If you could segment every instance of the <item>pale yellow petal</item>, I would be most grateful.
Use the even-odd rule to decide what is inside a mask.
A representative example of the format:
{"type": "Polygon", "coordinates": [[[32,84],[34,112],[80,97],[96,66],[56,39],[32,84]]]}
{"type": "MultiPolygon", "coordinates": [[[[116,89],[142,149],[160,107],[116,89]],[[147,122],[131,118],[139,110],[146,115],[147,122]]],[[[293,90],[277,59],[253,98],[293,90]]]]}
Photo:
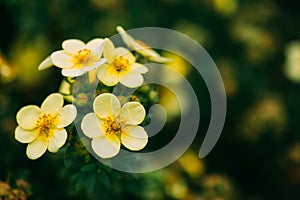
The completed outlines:
{"type": "Polygon", "coordinates": [[[44,101],[41,106],[41,108],[42,112],[50,114],[57,114],[62,108],[64,102],[63,99],[62,95],[58,93],[52,93],[54,94],[50,94],[44,101]]]}
{"type": "Polygon", "coordinates": [[[110,66],[104,65],[106,66],[100,66],[97,75],[98,79],[103,83],[108,86],[113,86],[117,84],[120,80],[120,74],[116,72],[116,71],[113,66],[109,65],[110,66]]]}
{"type": "Polygon", "coordinates": [[[64,129],[58,129],[53,132],[53,137],[50,137],[49,140],[48,150],[53,153],[57,152],[59,149],[60,148],[64,145],[67,139],[67,131],[64,129]]]}
{"type": "Polygon", "coordinates": [[[57,51],[52,53],[51,56],[51,60],[53,64],[54,65],[60,68],[70,68],[74,66],[74,58],[70,55],[61,50],[62,51],[57,51]]]}
{"type": "Polygon", "coordinates": [[[146,114],[146,112],[142,104],[138,102],[129,102],[125,104],[124,104],[119,115],[120,119],[126,121],[126,124],[131,125],[137,125],[141,123],[144,119],[146,114]]]}
{"type": "Polygon", "coordinates": [[[20,109],[17,114],[16,117],[17,122],[21,128],[29,130],[35,129],[34,128],[38,119],[42,114],[42,113],[41,109],[37,106],[33,105],[29,105],[20,109]]]}
{"type": "Polygon", "coordinates": [[[130,88],[134,88],[138,87],[142,85],[144,80],[142,75],[139,73],[134,71],[130,71],[130,72],[125,75],[125,76],[120,79],[120,82],[124,85],[130,88]]]}
{"type": "Polygon", "coordinates": [[[121,105],[119,99],[114,95],[110,93],[105,93],[101,94],[95,98],[93,106],[94,111],[100,119],[101,118],[107,118],[107,117],[112,115],[114,116],[118,116],[120,112],[121,108],[121,105]]]}
{"type": "Polygon", "coordinates": [[[69,105],[71,104],[64,106],[61,110],[59,114],[59,122],[57,126],[58,129],[65,127],[69,125],[75,120],[77,113],[76,107],[73,105],[69,105]]]}
{"type": "Polygon", "coordinates": [[[104,122],[100,119],[97,117],[95,113],[90,113],[86,115],[85,115],[82,120],[81,124],[81,128],[84,134],[85,135],[90,138],[96,138],[94,137],[104,136],[103,133],[103,129],[100,127],[103,127],[104,122]]]}
{"type": "Polygon", "coordinates": [[[150,56],[149,59],[153,61],[158,63],[162,63],[171,62],[172,60],[172,59],[160,56],[161,55],[157,55],[155,56],[150,56]]]}
{"type": "Polygon", "coordinates": [[[136,60],[134,55],[127,49],[122,47],[117,47],[115,51],[116,51],[118,57],[121,56],[124,58],[126,58],[129,62],[131,64],[135,63],[135,59],[136,60]]]}
{"type": "Polygon", "coordinates": [[[15,129],[15,139],[18,141],[22,143],[29,143],[35,140],[37,137],[38,136],[36,131],[32,131],[23,129],[19,126],[15,129]]]}
{"type": "Polygon", "coordinates": [[[113,157],[119,153],[120,149],[120,142],[117,137],[112,137],[108,138],[104,136],[100,137],[98,137],[93,139],[91,144],[92,146],[93,151],[100,157],[103,158],[109,158],[113,157]]]}
{"type": "Polygon", "coordinates": [[[121,130],[123,131],[121,135],[121,141],[124,146],[129,149],[135,151],[143,149],[146,145],[148,141],[148,136],[146,132],[143,127],[137,126],[129,126],[121,130]]]}
{"type": "Polygon", "coordinates": [[[51,61],[51,56],[49,56],[43,60],[38,67],[39,72],[41,70],[43,70],[49,68],[52,66],[53,66],[52,59],[51,61]]]}
{"type": "Polygon", "coordinates": [[[86,72],[84,69],[80,68],[71,68],[69,69],[62,69],[62,75],[66,77],[76,77],[80,76],[86,72]]]}
{"type": "Polygon", "coordinates": [[[91,71],[106,63],[106,59],[98,59],[100,60],[90,63],[90,64],[83,67],[82,70],[85,72],[91,71]]]}
{"type": "Polygon", "coordinates": [[[91,50],[93,50],[100,46],[103,46],[104,44],[104,40],[100,38],[96,38],[91,40],[85,45],[91,50]]]}
{"type": "Polygon", "coordinates": [[[134,48],[133,43],[134,45],[135,41],[123,28],[124,27],[118,26],[117,25],[116,29],[119,33],[120,34],[122,39],[127,46],[131,48],[134,48]]]}
{"type": "Polygon", "coordinates": [[[145,66],[139,63],[133,63],[135,64],[131,65],[131,71],[133,71],[144,74],[144,73],[148,72],[148,68],[145,66]]]}
{"type": "Polygon", "coordinates": [[[110,67],[110,64],[105,64],[107,63],[103,64],[97,69],[97,76],[99,80],[103,75],[106,70],[110,67]]]}
{"type": "Polygon", "coordinates": [[[43,138],[39,137],[31,143],[29,143],[26,150],[26,154],[28,157],[29,158],[33,160],[38,158],[42,156],[46,151],[48,146],[48,141],[43,138]]]}
{"type": "MultiPolygon", "coordinates": [[[[100,60],[101,57],[103,52],[104,44],[104,40],[99,38],[95,39],[94,39],[87,43],[87,47],[92,50],[92,53],[90,55],[91,59],[93,59],[95,61],[100,60]]],[[[102,64],[106,62],[107,61],[106,59],[102,59],[102,60],[106,61],[100,64],[102,64]]],[[[100,66],[99,64],[97,67],[100,66]]]]}
{"type": "Polygon", "coordinates": [[[77,54],[78,51],[84,49],[86,47],[85,43],[77,39],[67,39],[69,40],[65,40],[62,44],[62,48],[68,53],[73,54],[77,54]]]}
{"type": "Polygon", "coordinates": [[[114,45],[111,40],[110,40],[107,38],[105,38],[104,41],[104,45],[103,54],[104,58],[106,58],[108,63],[112,63],[115,58],[116,58],[117,54],[116,54],[114,45]]]}

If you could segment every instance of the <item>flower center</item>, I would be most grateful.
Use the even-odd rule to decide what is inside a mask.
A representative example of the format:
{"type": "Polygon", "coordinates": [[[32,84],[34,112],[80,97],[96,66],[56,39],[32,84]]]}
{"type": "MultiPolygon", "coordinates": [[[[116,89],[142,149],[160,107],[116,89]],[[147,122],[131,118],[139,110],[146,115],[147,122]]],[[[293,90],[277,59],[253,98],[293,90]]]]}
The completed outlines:
{"type": "Polygon", "coordinates": [[[105,123],[106,134],[109,135],[113,134],[115,135],[119,135],[121,133],[121,129],[120,124],[116,121],[114,117],[110,116],[112,117],[108,117],[105,123]]]}
{"type": "Polygon", "coordinates": [[[81,49],[83,50],[79,50],[77,53],[77,55],[75,55],[76,58],[79,63],[83,63],[87,61],[89,54],[90,56],[91,50],[85,49],[81,49]]]}
{"type": "Polygon", "coordinates": [[[114,67],[117,72],[120,72],[125,70],[129,67],[129,63],[128,59],[127,59],[122,56],[118,57],[113,61],[113,63],[114,67]]]}
{"type": "Polygon", "coordinates": [[[38,119],[36,123],[36,128],[38,131],[40,136],[47,137],[51,137],[52,133],[51,129],[55,129],[56,127],[56,121],[57,117],[50,114],[45,114],[38,118],[38,119]]]}

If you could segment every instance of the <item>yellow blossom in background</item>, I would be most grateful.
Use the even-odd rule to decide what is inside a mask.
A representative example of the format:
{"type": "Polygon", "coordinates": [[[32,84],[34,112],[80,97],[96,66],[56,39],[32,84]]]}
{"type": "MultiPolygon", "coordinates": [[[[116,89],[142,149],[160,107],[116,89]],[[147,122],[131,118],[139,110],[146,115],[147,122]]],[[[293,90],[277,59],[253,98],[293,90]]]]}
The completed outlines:
{"type": "Polygon", "coordinates": [[[36,83],[40,81],[44,80],[46,74],[40,74],[36,68],[39,64],[39,60],[42,59],[45,54],[48,50],[49,46],[48,41],[44,37],[40,36],[29,41],[25,39],[25,36],[21,36],[15,40],[13,44],[9,55],[7,55],[7,60],[9,60],[9,65],[14,66],[16,73],[12,75],[16,76],[16,79],[21,82],[22,87],[27,86],[32,86],[36,87],[36,83]]]}
{"type": "Polygon", "coordinates": [[[199,198],[205,200],[209,199],[214,200],[232,200],[239,199],[237,193],[236,188],[230,177],[220,174],[206,174],[201,181],[201,184],[203,188],[203,190],[200,195],[199,198]]]}
{"type": "Polygon", "coordinates": [[[238,82],[236,76],[235,66],[233,61],[230,60],[225,58],[226,59],[221,59],[218,61],[217,62],[217,66],[219,67],[220,73],[224,82],[225,89],[227,97],[228,96],[234,96],[238,91],[238,82]]]}
{"type": "Polygon", "coordinates": [[[279,136],[282,132],[286,124],[287,118],[286,108],[282,102],[276,95],[270,95],[265,97],[258,100],[248,109],[241,121],[241,124],[239,124],[241,131],[247,139],[254,141],[258,140],[266,131],[271,130],[273,136],[279,136]]]}
{"type": "Polygon", "coordinates": [[[62,69],[62,75],[69,77],[74,77],[79,76],[83,74],[88,71],[95,69],[104,63],[105,59],[101,58],[103,50],[103,39],[97,38],[90,41],[86,44],[80,40],[74,39],[70,39],[63,41],[62,46],[63,50],[58,51],[54,52],[41,63],[37,69],[42,70],[54,65],[62,69]]]}
{"type": "Polygon", "coordinates": [[[163,63],[171,61],[171,59],[169,58],[164,57],[160,55],[155,51],[152,49],[147,45],[141,41],[135,39],[124,30],[121,26],[117,26],[116,30],[118,31],[122,38],[125,44],[130,48],[137,51],[140,54],[152,61],[160,63],[163,63]]]}
{"type": "Polygon", "coordinates": [[[204,159],[199,159],[198,155],[194,152],[192,150],[188,150],[178,161],[181,166],[185,172],[186,171],[192,178],[196,178],[203,175],[205,171],[205,166],[203,160],[204,159]]]}
{"type": "Polygon", "coordinates": [[[0,182],[0,197],[8,196],[10,193],[11,188],[9,184],[5,182],[1,181],[0,182]]]}
{"type": "Polygon", "coordinates": [[[167,111],[168,117],[172,118],[178,116],[184,112],[188,111],[190,107],[190,97],[189,93],[185,90],[183,82],[184,78],[188,76],[192,69],[190,64],[187,61],[177,54],[167,52],[162,55],[171,58],[171,61],[165,64],[167,66],[157,69],[157,74],[161,74],[161,78],[163,81],[177,90],[177,93],[175,94],[171,91],[169,89],[163,88],[160,89],[160,96],[161,94],[160,102],[167,111]],[[174,73],[178,73],[180,75],[174,75],[174,73]]]}
{"type": "MultiPolygon", "coordinates": [[[[255,64],[261,64],[269,59],[271,59],[274,54],[279,48],[276,34],[267,25],[270,21],[275,20],[276,22],[278,15],[278,8],[275,2],[271,1],[249,1],[248,6],[239,6],[239,12],[235,13],[234,17],[228,26],[229,30],[230,37],[243,45],[244,47],[243,49],[244,55],[248,62],[255,64]]],[[[226,0],[219,0],[222,1],[228,1],[226,0]]]]}
{"type": "Polygon", "coordinates": [[[287,77],[288,78],[292,81],[300,83],[300,41],[294,41],[290,43],[286,46],[285,53],[286,60],[284,66],[284,72],[287,77]]]}
{"type": "MultiPolygon", "coordinates": [[[[163,55],[171,59],[171,61],[166,64],[164,65],[166,65],[177,72],[181,75],[185,77],[187,77],[191,71],[192,68],[189,62],[188,62],[179,55],[178,55],[174,53],[166,52],[165,51],[163,55]]],[[[182,80],[179,76],[176,76],[164,67],[162,67],[161,71],[163,79],[165,79],[165,82],[173,84],[181,84],[182,80]]]]}
{"type": "Polygon", "coordinates": [[[122,143],[127,148],[134,151],[140,150],[144,148],[148,141],[148,137],[143,127],[137,125],[144,120],[146,112],[144,108],[139,102],[128,102],[121,107],[120,101],[115,95],[108,93],[103,93],[95,98],[93,106],[94,113],[90,113],[83,117],[81,127],[83,132],[87,137],[92,138],[91,146],[94,152],[99,156],[103,158],[110,158],[118,154],[122,143]]]}
{"type": "Polygon", "coordinates": [[[237,11],[238,7],[238,1],[236,0],[213,0],[212,2],[215,9],[218,13],[222,15],[227,16],[234,14],[237,11]]]}
{"type": "Polygon", "coordinates": [[[296,144],[291,145],[288,150],[287,155],[288,159],[292,162],[296,164],[296,163],[299,164],[300,164],[300,144],[298,143],[294,143],[296,144]]]}
{"type": "MultiPolygon", "coordinates": [[[[203,27],[199,24],[186,20],[179,20],[173,27],[175,30],[187,35],[198,42],[200,44],[204,47],[206,48],[210,46],[212,41],[211,34],[208,29],[207,29],[203,27]]],[[[185,48],[189,48],[191,47],[187,47],[185,48]]],[[[165,54],[162,55],[166,56],[165,54]]]]}
{"type": "Polygon", "coordinates": [[[103,50],[104,58],[108,61],[104,64],[98,68],[97,76],[99,80],[108,86],[113,86],[120,82],[122,84],[130,88],[138,87],[142,85],[144,80],[142,75],[148,71],[147,67],[141,64],[136,62],[136,59],[132,53],[126,49],[122,47],[115,48],[111,40],[106,38],[104,41],[104,52],[103,50]]]}
{"type": "Polygon", "coordinates": [[[30,105],[26,106],[19,110],[16,117],[18,125],[15,131],[15,139],[22,143],[29,143],[27,147],[26,153],[29,159],[37,159],[45,153],[47,149],[53,153],[57,152],[59,148],[63,146],[67,138],[67,131],[63,128],[69,125],[75,120],[76,114],[76,109],[74,105],[67,105],[63,107],[63,96],[57,93],[55,93],[50,95],[45,99],[40,108],[34,105],[30,105]]]}
{"type": "Polygon", "coordinates": [[[0,83],[7,83],[11,82],[15,79],[16,75],[16,69],[7,62],[4,56],[0,52],[0,83]]]}

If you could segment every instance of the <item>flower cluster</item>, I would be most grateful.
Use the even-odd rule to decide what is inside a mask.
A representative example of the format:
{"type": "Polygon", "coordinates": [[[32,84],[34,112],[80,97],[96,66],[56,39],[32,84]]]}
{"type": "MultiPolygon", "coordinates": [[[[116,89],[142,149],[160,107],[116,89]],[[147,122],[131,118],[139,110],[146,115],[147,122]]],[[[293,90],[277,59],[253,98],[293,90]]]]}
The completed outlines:
{"type": "Polygon", "coordinates": [[[117,29],[124,42],[134,53],[123,47],[116,47],[110,39],[106,38],[97,38],[85,43],[77,39],[71,39],[65,40],[62,44],[62,50],[56,51],[46,58],[38,67],[39,71],[54,66],[61,68],[61,72],[64,77],[63,85],[58,93],[50,94],[44,101],[40,107],[33,105],[26,106],[19,110],[16,117],[18,125],[15,131],[15,136],[16,140],[22,143],[28,143],[26,153],[29,159],[36,159],[43,155],[47,150],[53,153],[58,151],[66,142],[68,137],[68,133],[66,127],[73,123],[77,115],[77,110],[75,106],[71,104],[63,106],[64,100],[71,101],[75,99],[80,103],[76,105],[85,104],[88,100],[89,96],[85,92],[75,95],[71,90],[72,84],[77,81],[74,77],[89,77],[87,83],[91,82],[93,78],[98,80],[98,86],[102,89],[92,95],[93,103],[93,112],[88,113],[83,116],[80,127],[84,135],[89,139],[92,150],[101,158],[110,158],[118,154],[122,145],[128,149],[134,151],[142,150],[146,145],[148,141],[148,135],[144,129],[140,124],[144,121],[146,114],[146,110],[141,102],[136,98],[132,97],[127,101],[122,100],[122,96],[115,96],[110,90],[119,83],[128,88],[137,88],[142,86],[144,82],[143,74],[147,73],[148,68],[137,60],[138,54],[148,60],[162,63],[170,61],[170,59],[163,57],[140,41],[135,39],[126,32],[120,25],[117,29]]]}

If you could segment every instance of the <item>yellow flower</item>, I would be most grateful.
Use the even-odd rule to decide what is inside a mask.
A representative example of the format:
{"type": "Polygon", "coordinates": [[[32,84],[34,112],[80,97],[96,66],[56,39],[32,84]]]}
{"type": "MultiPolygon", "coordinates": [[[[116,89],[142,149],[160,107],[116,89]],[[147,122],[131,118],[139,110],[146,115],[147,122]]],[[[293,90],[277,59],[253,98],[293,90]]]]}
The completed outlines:
{"type": "Polygon", "coordinates": [[[155,61],[153,62],[163,63],[171,61],[171,59],[164,57],[160,56],[159,54],[144,43],[142,41],[138,40],[135,39],[124,30],[121,26],[117,26],[116,30],[118,31],[122,38],[125,44],[132,49],[137,51],[137,52],[150,60],[155,61]]]}
{"type": "Polygon", "coordinates": [[[145,73],[149,70],[144,65],[135,62],[136,60],[132,53],[126,49],[122,47],[115,48],[111,40],[106,38],[104,41],[104,52],[103,50],[104,58],[107,60],[105,64],[101,65],[98,69],[97,76],[99,80],[108,86],[114,86],[119,82],[124,85],[130,88],[140,87],[143,83],[143,77],[141,74],[145,73]]]}
{"type": "Polygon", "coordinates": [[[57,152],[59,148],[63,146],[67,138],[67,133],[64,128],[73,122],[77,114],[75,105],[67,105],[63,107],[63,96],[57,93],[55,93],[50,95],[45,99],[40,108],[34,105],[29,105],[24,107],[20,109],[16,116],[17,122],[19,126],[15,129],[15,139],[22,143],[29,143],[27,147],[26,153],[29,159],[37,159],[45,153],[47,149],[53,153],[57,152]]]}
{"type": "Polygon", "coordinates": [[[94,113],[89,113],[83,118],[81,126],[83,132],[87,137],[92,138],[91,146],[94,152],[99,156],[103,158],[110,158],[118,154],[122,143],[128,149],[136,151],[144,148],[148,141],[148,137],[146,132],[143,127],[137,125],[145,119],[145,109],[139,102],[128,102],[121,107],[119,99],[114,95],[110,93],[104,93],[96,97],[93,106],[94,113]]]}
{"type": "Polygon", "coordinates": [[[284,66],[284,71],[286,76],[292,81],[297,82],[295,83],[300,83],[300,41],[293,41],[286,46],[285,52],[286,60],[284,66]]]}
{"type": "Polygon", "coordinates": [[[41,70],[48,68],[53,65],[58,66],[56,67],[62,68],[62,73],[64,76],[71,77],[79,76],[98,67],[103,64],[107,60],[101,58],[103,50],[103,39],[97,38],[90,41],[86,44],[80,40],[74,39],[70,39],[63,41],[62,46],[63,50],[58,51],[54,52],[48,57],[39,65],[38,69],[41,70]]]}

